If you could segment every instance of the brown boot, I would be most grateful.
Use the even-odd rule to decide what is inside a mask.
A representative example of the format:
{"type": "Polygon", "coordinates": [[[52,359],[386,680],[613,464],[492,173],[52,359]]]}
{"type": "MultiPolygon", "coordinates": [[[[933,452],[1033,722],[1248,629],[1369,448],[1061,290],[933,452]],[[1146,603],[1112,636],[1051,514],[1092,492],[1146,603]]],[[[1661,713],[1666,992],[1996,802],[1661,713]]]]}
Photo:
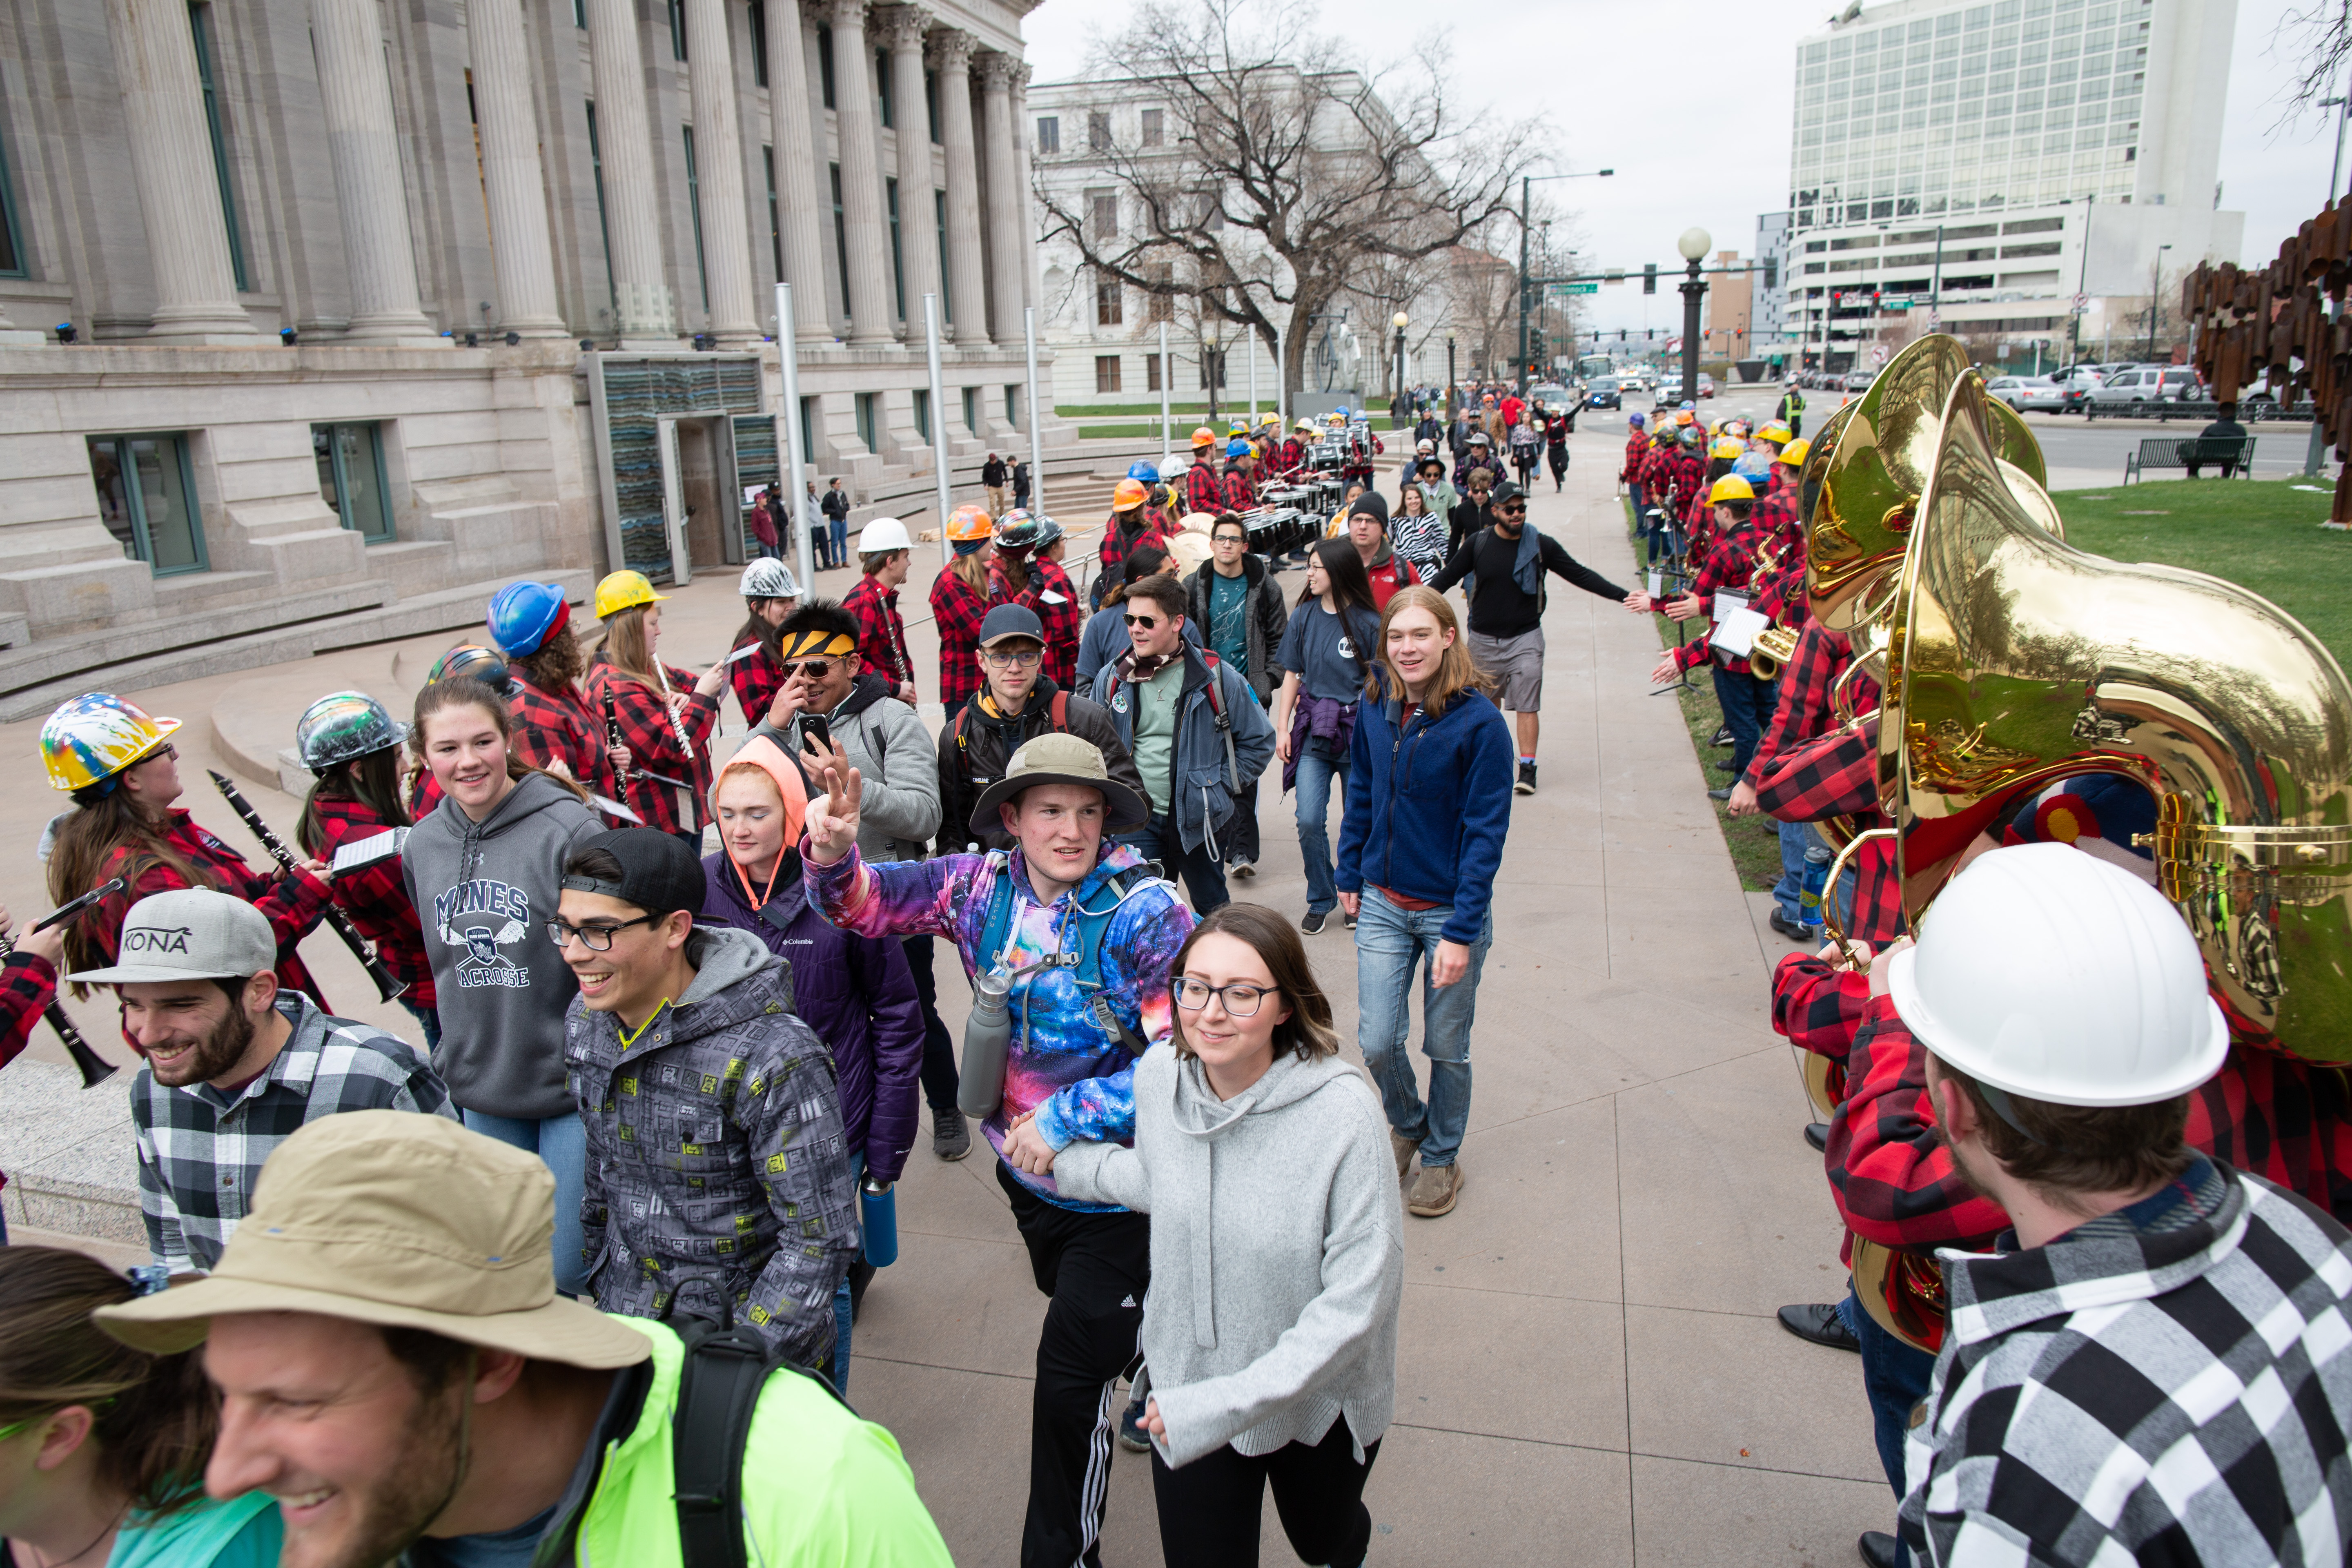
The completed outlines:
{"type": "Polygon", "coordinates": [[[1391,1130],[1391,1145],[1396,1163],[1399,1180],[1401,1184],[1405,1180],[1419,1148],[1419,1141],[1406,1138],[1391,1130]]]}
{"type": "Polygon", "coordinates": [[[1437,1217],[1447,1214],[1455,1205],[1464,1179],[1457,1163],[1436,1167],[1423,1165],[1409,1190],[1406,1207],[1409,1213],[1421,1217],[1437,1217]]]}

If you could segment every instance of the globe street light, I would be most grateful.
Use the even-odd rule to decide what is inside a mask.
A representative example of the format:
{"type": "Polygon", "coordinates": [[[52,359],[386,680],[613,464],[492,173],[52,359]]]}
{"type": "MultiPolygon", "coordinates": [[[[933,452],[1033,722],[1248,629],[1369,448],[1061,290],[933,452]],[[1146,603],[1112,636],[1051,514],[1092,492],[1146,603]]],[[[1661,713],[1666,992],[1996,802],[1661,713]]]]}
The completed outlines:
{"type": "Polygon", "coordinates": [[[1706,288],[1701,278],[1701,263],[1712,246],[1711,235],[1702,227],[1694,226],[1683,232],[1677,242],[1677,248],[1687,263],[1686,279],[1680,289],[1685,303],[1683,338],[1683,374],[1682,400],[1696,406],[1701,302],[1706,288]]]}

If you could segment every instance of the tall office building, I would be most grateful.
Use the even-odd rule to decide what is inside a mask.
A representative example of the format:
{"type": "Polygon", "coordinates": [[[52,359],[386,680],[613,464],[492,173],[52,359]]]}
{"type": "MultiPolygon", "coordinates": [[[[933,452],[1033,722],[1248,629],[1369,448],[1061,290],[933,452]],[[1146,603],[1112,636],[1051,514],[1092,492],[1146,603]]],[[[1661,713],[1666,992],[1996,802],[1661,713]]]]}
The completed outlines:
{"type": "Polygon", "coordinates": [[[1981,357],[2021,363],[2038,343],[2044,362],[2065,353],[2078,293],[2084,350],[2147,330],[2151,294],[2172,297],[2179,273],[2205,258],[2237,258],[2244,215],[2219,210],[2218,160],[2236,0],[1896,0],[1885,5],[1853,6],[1824,33],[1799,41],[1792,147],[1790,334],[1808,363],[1838,368],[1937,325],[1970,340],[1981,357]]]}

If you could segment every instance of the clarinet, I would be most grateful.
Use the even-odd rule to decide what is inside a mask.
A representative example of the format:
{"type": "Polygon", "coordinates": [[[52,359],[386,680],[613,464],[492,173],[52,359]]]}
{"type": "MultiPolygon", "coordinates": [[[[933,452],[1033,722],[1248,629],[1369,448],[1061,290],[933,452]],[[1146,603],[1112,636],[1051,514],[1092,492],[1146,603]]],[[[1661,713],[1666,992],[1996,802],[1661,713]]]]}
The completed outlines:
{"type": "MultiPolygon", "coordinates": [[[[60,1038],[80,1075],[84,1089],[93,1088],[114,1074],[119,1068],[100,1056],[88,1044],[58,1001],[53,998],[44,1009],[43,1016],[60,1038]]],[[[36,931],[73,918],[89,906],[126,888],[124,879],[117,877],[68,903],[35,926],[36,931]]],[[[0,934],[0,955],[15,952],[16,943],[12,937],[0,934]]]]}
{"type": "MultiPolygon", "coordinates": [[[[625,743],[617,717],[615,702],[608,687],[601,694],[601,705],[604,723],[607,749],[625,748],[625,743]]],[[[642,775],[642,770],[633,768],[625,775],[615,772],[625,805],[628,786],[634,777],[642,775]]]]}
{"type": "MultiPolygon", "coordinates": [[[[407,987],[405,983],[394,976],[343,909],[331,901],[326,906],[323,917],[359,960],[379,989],[382,999],[388,1002],[399,996],[407,987]]],[[[299,864],[292,853],[258,815],[230,779],[215,770],[206,771],[227,803],[282,868],[291,871],[299,864]]]]}

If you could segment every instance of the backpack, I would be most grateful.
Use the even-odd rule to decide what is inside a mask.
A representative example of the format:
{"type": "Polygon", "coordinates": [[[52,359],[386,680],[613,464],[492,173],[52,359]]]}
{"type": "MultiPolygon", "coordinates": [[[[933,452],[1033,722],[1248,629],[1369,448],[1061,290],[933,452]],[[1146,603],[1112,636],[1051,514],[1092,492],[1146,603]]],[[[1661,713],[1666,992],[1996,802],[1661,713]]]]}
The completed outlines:
{"type": "MultiPolygon", "coordinates": [[[[1228,765],[1229,788],[1238,796],[1241,789],[1231,721],[1224,705],[1218,673],[1223,665],[1219,656],[1204,647],[1195,650],[1209,669],[1210,679],[1205,689],[1215,725],[1223,742],[1228,765]]],[[[1104,666],[1102,674],[1108,680],[1098,700],[1107,708],[1110,708],[1110,693],[1118,682],[1116,662],[1104,666]]]]}
{"type": "MultiPolygon", "coordinates": [[[[1150,1045],[1118,1018],[1101,992],[1101,948],[1109,922],[1130,892],[1140,884],[1160,880],[1156,865],[1147,864],[1113,872],[1105,882],[1119,895],[1107,910],[1092,911],[1077,904],[1078,953],[1057,952],[1040,962],[1039,968],[1060,967],[1075,969],[1079,988],[1091,993],[1087,1007],[1098,1027],[1139,1058],[1150,1045]]],[[[988,857],[994,876],[991,900],[976,954],[981,962],[992,964],[1008,938],[1015,893],[1006,853],[992,850],[988,857]]]]}
{"type": "Polygon", "coordinates": [[[829,1380],[772,1353],[756,1332],[746,1327],[723,1328],[706,1320],[691,1319],[675,1324],[685,1350],[672,1433],[673,1483],[684,1568],[746,1568],[741,1478],[750,1428],[761,1394],[771,1376],[782,1372],[810,1379],[845,1410],[851,1409],[829,1380]]]}

